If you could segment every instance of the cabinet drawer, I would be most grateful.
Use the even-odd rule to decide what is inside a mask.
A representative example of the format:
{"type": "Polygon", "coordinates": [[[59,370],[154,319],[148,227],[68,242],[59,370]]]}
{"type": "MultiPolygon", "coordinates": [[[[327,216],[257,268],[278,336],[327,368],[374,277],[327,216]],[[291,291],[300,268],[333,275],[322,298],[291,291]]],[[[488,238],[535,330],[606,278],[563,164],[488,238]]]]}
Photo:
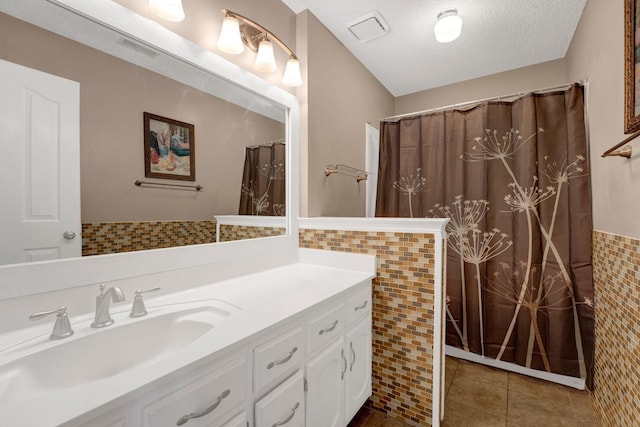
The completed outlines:
{"type": "Polygon", "coordinates": [[[360,291],[353,296],[349,298],[346,306],[347,314],[347,324],[351,324],[365,318],[369,317],[371,313],[372,300],[370,287],[368,287],[360,291]]]}
{"type": "Polygon", "coordinates": [[[304,348],[304,333],[302,327],[298,327],[266,343],[254,348],[254,390],[258,391],[271,382],[287,372],[292,370],[304,357],[305,353],[304,348]]]}
{"type": "Polygon", "coordinates": [[[270,392],[255,404],[255,421],[256,427],[270,427],[274,426],[301,427],[305,426],[305,406],[304,383],[302,371],[297,371],[294,375],[279,386],[270,392]]]}
{"type": "Polygon", "coordinates": [[[248,423],[247,419],[246,414],[244,411],[236,416],[232,419],[225,423],[222,427],[248,427],[248,423]]]}
{"type": "Polygon", "coordinates": [[[220,417],[244,401],[246,397],[247,373],[247,360],[243,357],[231,364],[208,372],[204,374],[198,373],[197,379],[180,388],[171,391],[146,404],[142,408],[142,425],[146,427],[175,426],[182,417],[189,418],[186,427],[209,426],[220,426],[224,420],[220,417]]]}
{"type": "Polygon", "coordinates": [[[343,304],[338,304],[327,308],[323,311],[319,312],[317,316],[312,318],[309,323],[307,333],[307,343],[310,354],[317,350],[337,337],[341,335],[344,329],[345,317],[343,304]]]}

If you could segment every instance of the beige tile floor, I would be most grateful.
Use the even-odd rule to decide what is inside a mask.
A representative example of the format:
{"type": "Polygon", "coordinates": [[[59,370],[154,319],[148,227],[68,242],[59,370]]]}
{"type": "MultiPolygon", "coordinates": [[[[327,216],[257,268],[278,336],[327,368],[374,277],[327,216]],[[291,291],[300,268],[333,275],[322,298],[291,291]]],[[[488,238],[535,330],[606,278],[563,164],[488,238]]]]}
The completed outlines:
{"type": "MultiPolygon", "coordinates": [[[[446,427],[530,427],[564,426],[581,427],[595,427],[599,425],[586,392],[457,359],[447,357],[445,378],[446,386],[445,417],[442,425],[446,427]]],[[[356,416],[348,427],[405,427],[405,424],[382,413],[365,407],[356,416]]]]}

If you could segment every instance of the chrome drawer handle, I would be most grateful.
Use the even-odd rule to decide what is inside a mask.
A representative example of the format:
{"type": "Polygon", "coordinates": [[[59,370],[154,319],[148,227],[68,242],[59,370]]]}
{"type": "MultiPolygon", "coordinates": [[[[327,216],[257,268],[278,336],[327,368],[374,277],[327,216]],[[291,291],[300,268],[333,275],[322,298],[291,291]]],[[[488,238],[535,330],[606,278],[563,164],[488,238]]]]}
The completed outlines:
{"type": "Polygon", "coordinates": [[[300,405],[300,404],[301,403],[297,402],[296,403],[293,407],[291,413],[287,418],[282,421],[275,422],[272,426],[273,427],[277,427],[283,425],[284,425],[291,421],[295,415],[296,411],[300,405]]]}
{"type": "Polygon", "coordinates": [[[343,380],[346,372],[347,370],[347,366],[348,364],[346,358],[344,354],[344,349],[341,349],[341,356],[344,363],[344,368],[342,372],[341,373],[341,380],[343,380]]]}
{"type": "Polygon", "coordinates": [[[224,398],[228,397],[230,393],[229,389],[224,390],[217,398],[216,402],[212,405],[203,411],[198,413],[191,413],[183,416],[177,420],[176,425],[180,426],[188,422],[190,419],[202,417],[210,413],[216,409],[220,404],[224,398]]]}
{"type": "Polygon", "coordinates": [[[352,356],[352,360],[350,364],[349,370],[352,371],[352,369],[356,361],[356,355],[355,351],[353,347],[353,342],[350,342],[350,349],[352,356]]]}
{"type": "Polygon", "coordinates": [[[365,300],[360,306],[356,306],[354,309],[354,311],[359,311],[357,310],[365,309],[367,307],[368,301],[369,300],[365,300]]]}
{"type": "Polygon", "coordinates": [[[319,335],[323,335],[321,334],[326,333],[333,331],[336,327],[338,323],[338,320],[335,320],[330,328],[323,329],[319,331],[319,335]]]}
{"type": "Polygon", "coordinates": [[[286,357],[280,360],[270,362],[267,366],[267,369],[272,369],[274,366],[283,364],[287,362],[291,359],[298,349],[297,347],[294,347],[289,353],[286,357]]]}

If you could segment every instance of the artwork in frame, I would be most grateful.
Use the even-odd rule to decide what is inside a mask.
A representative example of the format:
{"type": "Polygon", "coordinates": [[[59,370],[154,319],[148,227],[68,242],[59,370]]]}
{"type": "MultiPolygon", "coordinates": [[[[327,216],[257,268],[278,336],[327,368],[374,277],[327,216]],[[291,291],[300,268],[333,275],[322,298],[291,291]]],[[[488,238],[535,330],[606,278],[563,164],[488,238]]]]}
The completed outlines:
{"type": "Polygon", "coordinates": [[[625,104],[625,133],[632,133],[640,130],[640,18],[640,0],[625,0],[625,104]]]}
{"type": "Polygon", "coordinates": [[[145,170],[145,177],[179,180],[195,181],[194,125],[149,113],[144,111],[144,136],[145,170]]]}

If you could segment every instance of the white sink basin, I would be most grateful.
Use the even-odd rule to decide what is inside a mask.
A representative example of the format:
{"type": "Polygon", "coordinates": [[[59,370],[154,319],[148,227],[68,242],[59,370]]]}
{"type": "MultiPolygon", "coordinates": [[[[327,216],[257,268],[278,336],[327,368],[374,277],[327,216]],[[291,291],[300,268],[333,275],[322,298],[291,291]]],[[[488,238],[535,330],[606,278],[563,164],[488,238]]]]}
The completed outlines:
{"type": "Polygon", "coordinates": [[[0,399],[4,402],[20,400],[42,393],[89,383],[115,376],[135,368],[167,357],[184,349],[204,336],[218,324],[226,320],[231,313],[220,308],[189,303],[157,309],[156,313],[143,318],[129,319],[124,312],[119,316],[114,315],[115,324],[102,330],[95,330],[88,328],[88,322],[81,330],[76,330],[76,335],[60,342],[42,344],[48,347],[16,359],[0,367],[0,399]]]}

